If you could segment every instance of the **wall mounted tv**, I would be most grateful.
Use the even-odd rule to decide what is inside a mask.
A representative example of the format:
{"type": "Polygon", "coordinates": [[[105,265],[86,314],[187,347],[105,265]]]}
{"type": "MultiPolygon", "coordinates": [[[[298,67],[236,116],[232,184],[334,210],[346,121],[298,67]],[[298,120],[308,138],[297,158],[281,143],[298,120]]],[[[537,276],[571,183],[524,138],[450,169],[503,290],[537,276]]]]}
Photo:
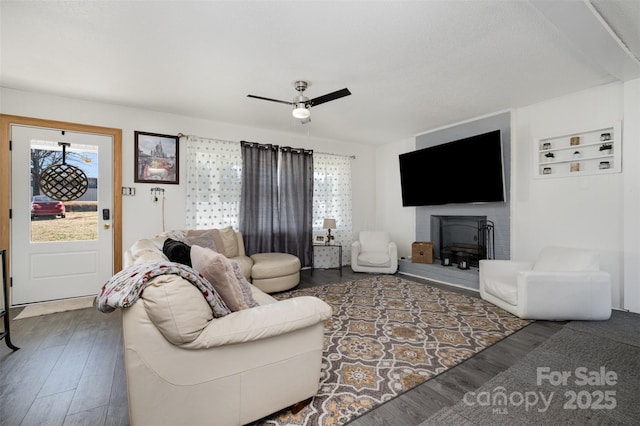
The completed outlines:
{"type": "Polygon", "coordinates": [[[503,171],[502,147],[500,129],[490,132],[399,155],[402,197],[403,206],[414,206],[437,205],[456,203],[480,203],[505,201],[505,189],[503,171]]]}

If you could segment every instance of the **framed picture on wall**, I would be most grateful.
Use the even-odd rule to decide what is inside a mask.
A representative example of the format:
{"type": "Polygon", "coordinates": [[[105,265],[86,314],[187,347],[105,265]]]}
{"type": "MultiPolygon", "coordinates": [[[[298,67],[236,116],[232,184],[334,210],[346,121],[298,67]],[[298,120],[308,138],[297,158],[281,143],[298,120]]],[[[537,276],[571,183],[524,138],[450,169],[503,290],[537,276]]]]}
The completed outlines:
{"type": "Polygon", "coordinates": [[[135,176],[134,181],[140,183],[179,184],[179,140],[178,136],[167,135],[135,131],[134,159],[135,163],[135,176]]]}

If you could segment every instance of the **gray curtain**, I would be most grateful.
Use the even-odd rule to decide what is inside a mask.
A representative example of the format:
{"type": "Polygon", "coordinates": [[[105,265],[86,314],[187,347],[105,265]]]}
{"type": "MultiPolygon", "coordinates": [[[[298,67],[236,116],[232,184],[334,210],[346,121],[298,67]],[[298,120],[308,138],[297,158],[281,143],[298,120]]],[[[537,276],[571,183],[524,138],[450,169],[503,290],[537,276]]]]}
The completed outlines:
{"type": "Polygon", "coordinates": [[[242,169],[242,188],[241,192],[239,230],[243,233],[245,248],[248,255],[257,253],[277,251],[277,242],[279,231],[278,198],[278,178],[277,174],[278,164],[278,145],[264,144],[242,141],[241,146],[243,164],[242,169]]]}
{"type": "Polygon", "coordinates": [[[313,151],[283,147],[281,151],[280,177],[279,192],[280,233],[277,243],[277,251],[292,254],[299,258],[303,267],[311,266],[312,252],[312,211],[314,171],[313,166],[313,151]]]}

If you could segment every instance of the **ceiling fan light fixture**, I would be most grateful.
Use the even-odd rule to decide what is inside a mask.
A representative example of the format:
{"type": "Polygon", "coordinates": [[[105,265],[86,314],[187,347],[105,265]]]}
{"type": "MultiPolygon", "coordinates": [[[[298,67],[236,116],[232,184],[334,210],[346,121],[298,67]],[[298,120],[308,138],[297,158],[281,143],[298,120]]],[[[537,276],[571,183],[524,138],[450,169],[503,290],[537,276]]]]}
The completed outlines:
{"type": "Polygon", "coordinates": [[[310,110],[306,107],[304,103],[297,103],[294,108],[292,114],[294,118],[299,119],[304,119],[309,118],[310,114],[310,110]]]}

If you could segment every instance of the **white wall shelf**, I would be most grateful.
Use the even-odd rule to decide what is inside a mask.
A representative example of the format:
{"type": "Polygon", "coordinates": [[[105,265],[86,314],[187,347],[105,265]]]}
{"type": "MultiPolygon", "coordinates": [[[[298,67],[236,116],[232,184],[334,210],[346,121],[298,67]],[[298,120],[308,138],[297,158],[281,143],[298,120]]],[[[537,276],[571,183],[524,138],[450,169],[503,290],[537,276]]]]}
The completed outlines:
{"type": "Polygon", "coordinates": [[[600,127],[596,129],[559,136],[536,139],[534,157],[534,177],[541,178],[567,177],[613,173],[621,172],[622,147],[620,130],[621,126],[619,122],[609,127],[600,127]],[[610,144],[612,149],[608,151],[601,151],[602,144],[610,144]],[[553,157],[547,157],[553,153],[553,157]]]}

